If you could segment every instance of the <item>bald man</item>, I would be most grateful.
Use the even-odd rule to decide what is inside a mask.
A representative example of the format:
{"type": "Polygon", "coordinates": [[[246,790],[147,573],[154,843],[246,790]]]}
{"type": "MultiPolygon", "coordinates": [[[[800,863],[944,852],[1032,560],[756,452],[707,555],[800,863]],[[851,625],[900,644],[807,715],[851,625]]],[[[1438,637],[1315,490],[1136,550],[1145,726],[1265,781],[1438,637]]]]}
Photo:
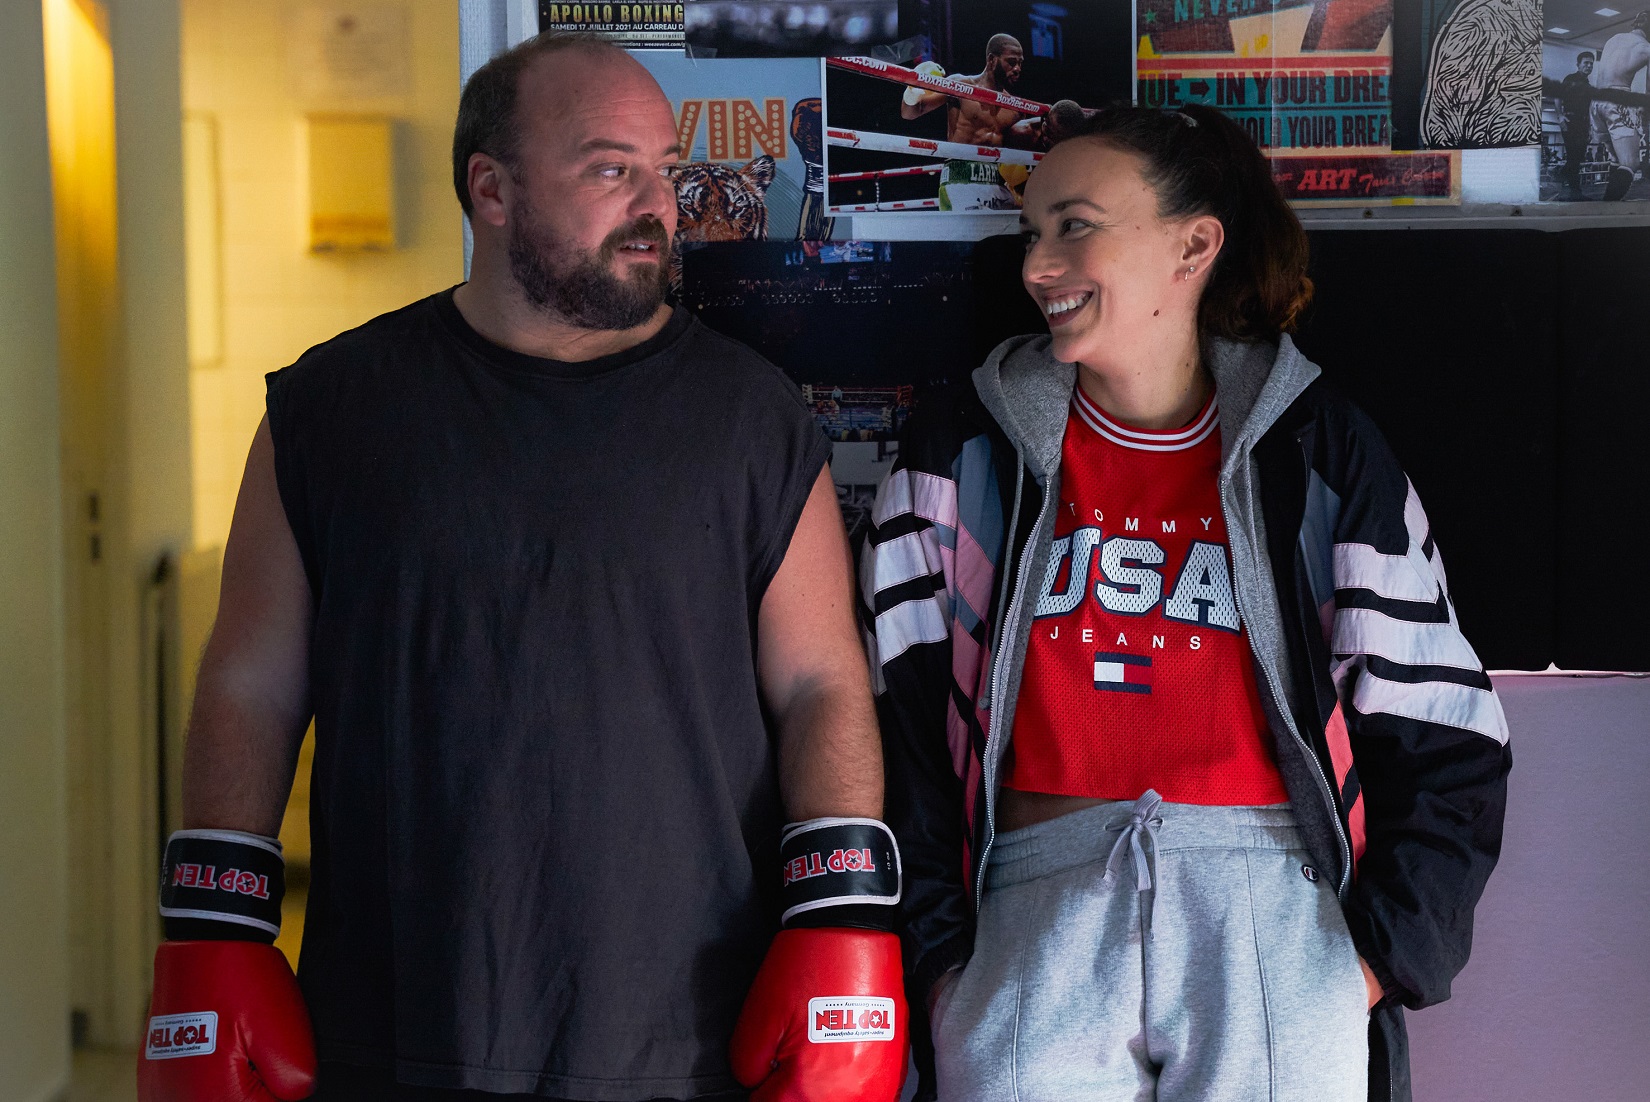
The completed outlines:
{"type": "Polygon", "coordinates": [[[1088,112],[1073,100],[1063,99],[1050,104],[1047,115],[1023,119],[1013,125],[1008,135],[1008,144],[1045,153],[1059,142],[1075,133],[1088,116],[1088,112]]]}
{"type": "Polygon", "coordinates": [[[852,608],[849,558],[823,440],[793,383],[749,350],[714,334],[665,299],[679,148],[674,112],[649,73],[622,51],[593,38],[540,36],[488,62],[465,86],[453,143],[454,187],[475,236],[471,279],[326,342],[268,378],[267,414],[254,437],[226,550],[219,615],[202,663],[184,762],[184,828],[167,844],[160,904],[166,923],[138,1082],[144,1102],[527,1098],[609,1100],[803,1097],[892,1102],[905,1069],[905,1010],[893,910],[899,894],[898,854],[883,823],[880,742],[852,608]],[[276,949],[283,871],[278,834],[300,741],[315,721],[310,893],[297,981],[276,949]]]}

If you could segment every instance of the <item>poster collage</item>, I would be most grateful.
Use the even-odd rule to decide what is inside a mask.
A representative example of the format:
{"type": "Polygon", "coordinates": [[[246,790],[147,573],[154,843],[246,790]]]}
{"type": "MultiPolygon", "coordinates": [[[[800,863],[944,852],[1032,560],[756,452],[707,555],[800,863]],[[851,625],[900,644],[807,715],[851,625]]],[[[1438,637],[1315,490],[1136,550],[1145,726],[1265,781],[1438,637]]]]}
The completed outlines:
{"type": "Polygon", "coordinates": [[[633,52],[657,78],[675,110],[682,144],[676,294],[708,322],[753,346],[791,373],[837,448],[833,466],[851,524],[891,458],[894,439],[925,388],[965,378],[972,354],[966,340],[972,314],[969,243],[843,241],[854,215],[896,212],[938,219],[1013,212],[1042,152],[1095,108],[1121,102],[1166,108],[1201,102],[1230,114],[1266,153],[1284,194],[1298,207],[1460,204],[1462,149],[1538,148],[1541,201],[1650,201],[1645,124],[1650,11],[1617,11],[1596,0],[685,0],[675,3],[539,2],[539,29],[603,34],[633,52]],[[823,352],[845,325],[865,334],[866,360],[848,369],[823,352]],[[923,334],[904,333],[893,318],[924,317],[923,334]]]}

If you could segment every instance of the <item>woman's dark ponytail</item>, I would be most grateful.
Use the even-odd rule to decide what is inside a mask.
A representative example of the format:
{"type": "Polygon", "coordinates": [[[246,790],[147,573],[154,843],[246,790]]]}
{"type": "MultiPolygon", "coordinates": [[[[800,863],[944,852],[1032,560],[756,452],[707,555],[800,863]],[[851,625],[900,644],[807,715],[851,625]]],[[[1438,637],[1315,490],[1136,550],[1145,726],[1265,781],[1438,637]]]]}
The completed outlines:
{"type": "Polygon", "coordinates": [[[1159,216],[1169,220],[1209,213],[1221,221],[1226,239],[1200,305],[1200,328],[1206,334],[1241,340],[1276,339],[1279,334],[1294,331],[1312,296],[1312,285],[1306,274],[1309,249],[1304,229],[1275,184],[1268,163],[1245,132],[1221,112],[1199,104],[1172,111],[1126,106],[1105,107],[1087,119],[1072,136],[1094,138],[1143,158],[1143,176],[1157,195],[1159,216]]]}

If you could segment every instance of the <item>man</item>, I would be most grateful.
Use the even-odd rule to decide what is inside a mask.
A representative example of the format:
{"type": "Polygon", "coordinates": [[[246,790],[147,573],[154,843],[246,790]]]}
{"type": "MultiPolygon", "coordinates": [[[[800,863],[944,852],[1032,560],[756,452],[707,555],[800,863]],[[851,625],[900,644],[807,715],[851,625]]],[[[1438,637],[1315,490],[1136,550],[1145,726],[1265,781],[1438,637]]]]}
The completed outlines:
{"type": "MultiPolygon", "coordinates": [[[[1610,170],[1603,198],[1608,201],[1623,200],[1634,181],[1642,177],[1639,168],[1642,145],[1643,107],[1595,97],[1592,106],[1592,127],[1609,141],[1615,153],[1616,164],[1610,170]]],[[[1600,51],[1596,69],[1596,88],[1629,92],[1635,78],[1650,62],[1650,8],[1637,14],[1629,30],[1612,36],[1600,51]]]]}
{"type": "Polygon", "coordinates": [[[1009,131],[1009,144],[1045,153],[1060,141],[1075,133],[1089,115],[1077,102],[1067,99],[1062,99],[1051,103],[1047,115],[1019,120],[1009,131]]]}
{"type": "Polygon", "coordinates": [[[849,560],[822,439],[795,388],[773,367],[665,302],[665,263],[676,222],[676,120],[656,82],[620,49],[580,36],[542,36],[493,59],[465,87],[454,142],[455,185],[475,236],[471,281],[340,335],[269,378],[268,413],[253,442],[225,556],[220,612],[201,669],[184,766],[184,829],[169,842],[162,878],[163,943],[139,1083],[145,1102],[241,1099],[458,1099],[526,1096],[589,1100],[743,1097],[735,1078],[766,1099],[894,1099],[904,1068],[905,1013],[890,914],[898,897],[898,858],[882,824],[880,746],[850,601],[849,560]],[[282,871],[277,833],[300,739],[313,714],[317,738],[312,794],[313,873],[298,984],[275,949],[282,871]]]}
{"type": "Polygon", "coordinates": [[[1590,122],[1592,95],[1591,74],[1593,70],[1595,57],[1591,51],[1581,51],[1576,58],[1576,71],[1569,74],[1562,81],[1558,98],[1563,108],[1562,134],[1565,152],[1565,160],[1560,175],[1565,188],[1563,198],[1570,200],[1581,200],[1586,198],[1581,189],[1580,174],[1590,136],[1590,122]]]}
{"type": "MultiPolygon", "coordinates": [[[[902,119],[915,120],[945,105],[947,112],[947,141],[982,146],[1004,146],[1011,128],[1022,118],[1018,111],[967,98],[911,87],[904,90],[900,110],[902,119]]],[[[939,188],[940,210],[1017,209],[1018,204],[994,163],[953,160],[946,162],[939,188]]],[[[977,75],[952,77],[959,82],[994,91],[1009,92],[1019,82],[1024,62],[1024,51],[1019,41],[1009,34],[995,34],[988,40],[985,68],[977,75]]],[[[930,76],[945,76],[943,67],[929,60],[918,65],[915,71],[930,76]]]]}
{"type": "MultiPolygon", "coordinates": [[[[1086,111],[1073,100],[1063,99],[1051,104],[1046,115],[1019,120],[1010,130],[1009,138],[1012,145],[1045,153],[1063,139],[1075,133],[1088,116],[1086,111]]],[[[1026,183],[1029,179],[1032,165],[1002,164],[997,167],[1002,180],[1014,197],[1016,207],[1022,205],[1026,183]]]]}

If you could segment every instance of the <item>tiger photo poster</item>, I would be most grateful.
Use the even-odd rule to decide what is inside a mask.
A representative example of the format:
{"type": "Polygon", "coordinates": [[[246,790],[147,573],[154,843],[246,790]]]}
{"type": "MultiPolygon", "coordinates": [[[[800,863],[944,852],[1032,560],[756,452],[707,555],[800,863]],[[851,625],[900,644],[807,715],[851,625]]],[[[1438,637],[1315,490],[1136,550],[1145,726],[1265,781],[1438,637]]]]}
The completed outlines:
{"type": "Polygon", "coordinates": [[[824,217],[824,175],[820,64],[817,58],[735,59],[698,60],[668,51],[636,51],[633,55],[645,65],[659,83],[674,111],[681,150],[677,174],[678,206],[677,252],[703,242],[750,240],[828,239],[833,221],[824,217]]]}

